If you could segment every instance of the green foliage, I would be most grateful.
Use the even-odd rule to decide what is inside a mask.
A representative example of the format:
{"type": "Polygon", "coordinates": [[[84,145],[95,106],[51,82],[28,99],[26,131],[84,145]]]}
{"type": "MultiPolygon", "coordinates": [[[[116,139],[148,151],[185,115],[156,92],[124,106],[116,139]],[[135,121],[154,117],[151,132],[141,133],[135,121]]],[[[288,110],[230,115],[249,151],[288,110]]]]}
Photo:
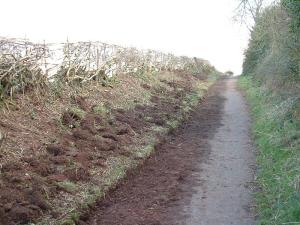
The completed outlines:
{"type": "Polygon", "coordinates": [[[289,16],[290,22],[289,20],[290,32],[290,40],[291,38],[289,45],[290,49],[290,53],[292,62],[291,69],[294,73],[294,74],[298,75],[297,78],[300,79],[300,1],[298,0],[282,0],[282,5],[286,10],[289,16]]]}
{"type": "Polygon", "coordinates": [[[187,95],[186,96],[185,101],[183,101],[184,105],[184,111],[188,111],[193,107],[195,107],[199,102],[199,101],[201,98],[202,97],[201,92],[199,89],[198,91],[194,91],[187,95]],[[185,110],[185,107],[189,108],[190,109],[185,110]]]}
{"type": "Polygon", "coordinates": [[[283,81],[277,83],[281,83],[292,80],[300,80],[300,48],[299,23],[300,21],[299,16],[300,8],[298,0],[283,0],[281,4],[273,5],[265,9],[258,17],[255,25],[251,33],[251,39],[248,48],[245,53],[245,58],[243,66],[243,74],[247,75],[251,75],[263,81],[274,80],[283,81]]]}
{"type": "Polygon", "coordinates": [[[293,31],[294,32],[300,32],[300,1],[298,0],[282,0],[282,5],[287,11],[288,12],[291,19],[291,23],[290,24],[293,31]]]}
{"type": "Polygon", "coordinates": [[[254,119],[253,132],[258,149],[257,160],[258,167],[257,178],[257,182],[260,189],[256,196],[259,218],[259,224],[264,225],[293,224],[300,224],[300,119],[300,94],[299,90],[300,72],[300,0],[281,0],[280,4],[274,5],[267,8],[260,14],[252,31],[249,46],[245,53],[245,58],[243,66],[243,74],[249,76],[240,78],[240,84],[246,91],[246,95],[251,105],[252,114],[254,119]]]}
{"type": "Polygon", "coordinates": [[[300,112],[299,96],[283,98],[262,86],[260,86],[249,77],[244,76],[240,79],[239,84],[246,92],[246,96],[250,103],[252,115],[254,121],[252,129],[255,141],[258,147],[257,158],[258,169],[257,174],[257,183],[260,189],[256,195],[257,211],[259,215],[259,225],[266,225],[291,224],[300,224],[300,157],[300,118],[296,112],[300,112]]]}

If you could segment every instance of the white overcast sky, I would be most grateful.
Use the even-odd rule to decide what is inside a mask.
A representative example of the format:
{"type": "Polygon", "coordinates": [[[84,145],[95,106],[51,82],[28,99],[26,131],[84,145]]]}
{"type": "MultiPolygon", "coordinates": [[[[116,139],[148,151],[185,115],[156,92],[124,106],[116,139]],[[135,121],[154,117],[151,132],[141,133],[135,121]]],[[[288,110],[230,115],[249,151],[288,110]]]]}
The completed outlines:
{"type": "Polygon", "coordinates": [[[71,41],[92,41],[96,40],[126,46],[133,46],[138,48],[153,49],[169,52],[179,55],[195,56],[209,60],[218,69],[222,71],[231,70],[238,74],[242,71],[243,51],[247,47],[248,35],[247,29],[232,21],[234,10],[237,5],[237,0],[0,0],[1,5],[0,22],[1,31],[0,36],[28,38],[34,41],[59,42],[66,41],[67,37],[71,41]]]}

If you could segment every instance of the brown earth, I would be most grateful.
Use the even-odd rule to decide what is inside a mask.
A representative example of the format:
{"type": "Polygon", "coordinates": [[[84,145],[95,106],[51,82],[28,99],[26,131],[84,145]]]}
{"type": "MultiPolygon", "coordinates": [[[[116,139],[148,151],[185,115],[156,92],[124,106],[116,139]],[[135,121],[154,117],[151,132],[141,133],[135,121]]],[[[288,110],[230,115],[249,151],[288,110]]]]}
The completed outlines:
{"type": "Polygon", "coordinates": [[[204,100],[194,111],[187,122],[167,137],[165,141],[156,147],[156,152],[137,170],[131,173],[129,177],[88,213],[81,216],[80,225],[186,225],[227,225],[231,224],[238,225],[253,225],[254,221],[249,210],[251,203],[250,191],[247,187],[253,178],[251,166],[255,163],[248,131],[249,127],[249,120],[245,104],[242,97],[235,88],[235,80],[221,80],[209,92],[204,100]]]}
{"type": "MultiPolygon", "coordinates": [[[[180,190],[180,184],[187,181],[194,182],[188,179],[195,169],[197,163],[209,153],[207,140],[214,135],[215,131],[221,124],[221,118],[223,105],[225,100],[219,93],[224,91],[224,83],[220,82],[210,90],[205,99],[194,111],[187,122],[179,129],[167,137],[164,143],[157,147],[156,153],[139,169],[134,173],[113,192],[108,195],[105,200],[99,202],[95,208],[88,215],[83,215],[79,224],[98,225],[115,225],[150,225],[171,224],[168,216],[168,210],[172,209],[172,205],[176,203],[182,196],[182,190],[180,190]]],[[[179,212],[172,211],[171,214],[175,215],[179,212]]],[[[192,190],[188,194],[192,195],[192,190]]]]}
{"type": "MultiPolygon", "coordinates": [[[[183,102],[187,94],[193,92],[194,77],[183,73],[177,75],[185,79],[169,81],[161,80],[164,85],[158,86],[150,86],[144,83],[138,84],[142,90],[150,90],[151,97],[149,104],[144,104],[136,97],[135,107],[131,109],[117,108],[111,108],[108,113],[99,113],[94,110],[95,102],[92,98],[76,95],[70,98],[71,106],[81,109],[79,113],[63,107],[64,102],[60,102],[61,114],[57,116],[57,112],[49,111],[49,105],[30,99],[28,109],[24,103],[23,107],[11,110],[8,114],[1,114],[0,121],[0,128],[7,136],[1,150],[5,149],[5,154],[0,152],[0,225],[24,224],[37,221],[45,215],[51,216],[55,220],[61,217],[62,212],[58,210],[55,201],[65,194],[69,196],[75,193],[61,184],[71,183],[77,186],[94,182],[93,177],[95,170],[104,172],[107,166],[106,161],[109,157],[122,155],[128,157],[134,157],[126,147],[135,144],[136,140],[142,139],[143,135],[148,134],[154,125],[160,127],[169,127],[166,121],[173,121],[182,116],[183,102]],[[31,110],[31,115],[23,109],[31,110]]],[[[113,104],[113,94],[105,90],[101,92],[107,104],[113,104]]],[[[94,91],[99,95],[99,91],[94,91]]]]}

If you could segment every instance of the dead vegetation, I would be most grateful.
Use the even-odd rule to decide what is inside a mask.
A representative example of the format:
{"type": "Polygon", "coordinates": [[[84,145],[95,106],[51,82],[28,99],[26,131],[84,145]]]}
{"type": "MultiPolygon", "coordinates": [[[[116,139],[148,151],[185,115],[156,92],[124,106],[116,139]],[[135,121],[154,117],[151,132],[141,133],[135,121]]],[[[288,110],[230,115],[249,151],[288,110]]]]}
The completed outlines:
{"type": "Polygon", "coordinates": [[[129,48],[97,42],[60,43],[60,44],[33,43],[27,40],[17,39],[0,38],[0,90],[1,98],[12,96],[16,93],[23,93],[30,90],[35,92],[37,96],[45,92],[45,89],[53,82],[59,82],[78,85],[82,85],[91,81],[96,81],[105,86],[108,85],[107,80],[117,74],[133,74],[154,73],[164,71],[184,70],[192,73],[203,74],[209,72],[213,72],[214,68],[210,65],[208,61],[196,58],[189,58],[184,56],[178,57],[171,54],[166,54],[151,50],[138,50],[134,48],[129,48]]]}
{"type": "MultiPolygon", "coordinates": [[[[193,76],[190,71],[170,72],[156,66],[157,73],[145,70],[141,73],[120,73],[116,76],[110,77],[106,74],[101,80],[92,80],[82,85],[67,81],[71,77],[75,78],[78,71],[84,76],[83,72],[73,67],[66,72],[64,76],[69,77],[62,82],[58,80],[50,82],[47,76],[47,86],[42,96],[34,91],[18,91],[4,92],[3,96],[10,95],[12,98],[3,97],[2,105],[0,115],[0,224],[74,224],[82,212],[95,203],[98,198],[103,197],[106,191],[115,185],[123,178],[128,170],[133,168],[143,161],[152,151],[162,135],[179,125],[186,115],[201,98],[213,80],[207,79],[209,72],[193,76]]],[[[13,72],[12,77],[22,74],[13,72]]],[[[9,74],[2,70],[1,74],[9,74]]],[[[133,67],[137,65],[128,63],[133,67]]]]}

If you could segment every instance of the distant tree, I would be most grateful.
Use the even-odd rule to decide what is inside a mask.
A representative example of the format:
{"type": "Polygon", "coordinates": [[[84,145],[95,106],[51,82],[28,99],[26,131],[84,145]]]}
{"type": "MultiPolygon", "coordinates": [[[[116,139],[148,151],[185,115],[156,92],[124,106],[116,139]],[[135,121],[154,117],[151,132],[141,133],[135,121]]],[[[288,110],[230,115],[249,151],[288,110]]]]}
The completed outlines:
{"type": "Polygon", "coordinates": [[[235,74],[231,71],[226,71],[225,74],[227,76],[233,76],[235,74]]]}

